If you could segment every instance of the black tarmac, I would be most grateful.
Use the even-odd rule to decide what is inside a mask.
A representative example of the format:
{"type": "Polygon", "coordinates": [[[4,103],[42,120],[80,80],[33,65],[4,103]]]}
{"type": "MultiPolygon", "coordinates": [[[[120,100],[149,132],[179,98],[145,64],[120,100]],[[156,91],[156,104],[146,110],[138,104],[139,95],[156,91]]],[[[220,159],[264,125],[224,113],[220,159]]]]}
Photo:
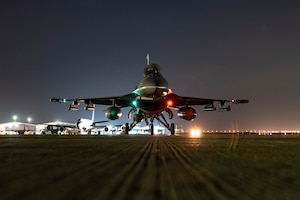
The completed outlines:
{"type": "Polygon", "coordinates": [[[256,136],[231,134],[233,135],[203,135],[199,138],[191,138],[187,136],[152,136],[148,135],[94,136],[0,136],[0,199],[131,199],[168,199],[173,200],[192,199],[299,199],[300,193],[300,136],[296,135],[282,136],[256,136]]]}

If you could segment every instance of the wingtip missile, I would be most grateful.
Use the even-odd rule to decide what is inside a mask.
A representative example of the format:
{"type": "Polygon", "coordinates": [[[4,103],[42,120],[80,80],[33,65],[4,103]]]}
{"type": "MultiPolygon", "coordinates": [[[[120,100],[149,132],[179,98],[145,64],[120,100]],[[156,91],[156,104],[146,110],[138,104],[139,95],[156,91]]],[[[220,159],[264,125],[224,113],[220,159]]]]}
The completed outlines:
{"type": "Polygon", "coordinates": [[[51,97],[50,102],[59,103],[66,103],[66,99],[58,98],[52,98],[51,97]]]}
{"type": "Polygon", "coordinates": [[[243,99],[233,99],[232,98],[231,103],[236,104],[240,104],[249,103],[249,100],[243,99]]]}

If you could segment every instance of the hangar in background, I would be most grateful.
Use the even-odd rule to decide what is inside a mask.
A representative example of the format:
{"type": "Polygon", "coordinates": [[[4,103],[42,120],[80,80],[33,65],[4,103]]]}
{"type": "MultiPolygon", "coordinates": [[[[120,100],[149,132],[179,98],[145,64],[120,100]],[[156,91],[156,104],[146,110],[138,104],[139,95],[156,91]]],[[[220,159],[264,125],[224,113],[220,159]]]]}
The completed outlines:
{"type": "MultiPolygon", "coordinates": [[[[63,132],[63,131],[68,130],[64,127],[69,126],[75,128],[76,128],[76,125],[71,123],[59,122],[52,122],[40,124],[36,124],[23,122],[9,122],[5,123],[0,123],[0,135],[14,135],[19,134],[30,135],[34,135],[51,134],[56,131],[51,131],[54,130],[59,130],[63,132]]],[[[58,131],[55,132],[58,133],[58,131]]]]}
{"type": "MultiPolygon", "coordinates": [[[[113,135],[122,134],[123,130],[122,131],[122,126],[107,125],[101,128],[95,127],[92,131],[88,133],[86,132],[82,132],[77,128],[75,123],[61,122],[50,122],[41,124],[37,124],[21,122],[9,122],[5,123],[0,123],[0,135],[41,135],[48,134],[71,135],[76,135],[80,134],[85,135],[89,134],[94,135],[113,135]]],[[[137,126],[128,133],[131,134],[150,134],[148,126],[137,126]]],[[[167,130],[163,127],[158,125],[154,126],[155,134],[167,134],[167,130]]]]}
{"type": "Polygon", "coordinates": [[[5,123],[1,123],[0,126],[0,133],[1,135],[18,134],[32,134],[36,132],[37,128],[37,124],[28,123],[20,122],[9,122],[5,123]]]}

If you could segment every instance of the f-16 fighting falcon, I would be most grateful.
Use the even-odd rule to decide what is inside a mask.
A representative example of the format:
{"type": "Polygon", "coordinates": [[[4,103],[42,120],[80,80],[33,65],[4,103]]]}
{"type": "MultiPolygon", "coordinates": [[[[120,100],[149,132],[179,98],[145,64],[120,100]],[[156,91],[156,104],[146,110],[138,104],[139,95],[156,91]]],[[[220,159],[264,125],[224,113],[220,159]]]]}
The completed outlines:
{"type": "Polygon", "coordinates": [[[213,111],[217,110],[215,103],[217,103],[220,111],[230,111],[231,107],[230,104],[239,104],[248,103],[250,100],[240,99],[225,100],[219,99],[213,99],[193,97],[181,96],[172,92],[168,85],[168,83],[162,74],[161,67],[157,64],[150,63],[149,54],[147,54],[147,64],[144,70],[144,76],[134,91],[121,96],[100,97],[94,98],[69,99],[59,98],[51,98],[50,101],[53,102],[63,103],[70,102],[69,110],[78,110],[78,106],[82,103],[86,104],[85,109],[93,111],[96,104],[105,105],[109,106],[104,113],[109,120],[116,120],[122,116],[121,108],[127,107],[131,107],[131,108],[128,114],[128,119],[133,118],[132,124],[126,123],[124,131],[126,135],[135,126],[143,120],[149,125],[149,131],[153,136],[154,132],[154,128],[153,123],[155,119],[159,121],[162,124],[170,131],[171,135],[175,135],[175,126],[173,122],[170,125],[163,114],[168,113],[169,120],[173,118],[173,110],[177,110],[178,117],[187,120],[193,120],[197,115],[196,111],[192,106],[200,105],[204,106],[203,111],[213,111]]]}

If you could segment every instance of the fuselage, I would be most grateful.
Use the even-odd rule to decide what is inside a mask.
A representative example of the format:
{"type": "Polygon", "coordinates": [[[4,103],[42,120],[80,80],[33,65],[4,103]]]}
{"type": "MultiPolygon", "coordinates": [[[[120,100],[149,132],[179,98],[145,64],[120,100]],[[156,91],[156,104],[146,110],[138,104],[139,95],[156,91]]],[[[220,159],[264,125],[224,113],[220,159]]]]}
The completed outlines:
{"type": "Polygon", "coordinates": [[[160,66],[156,64],[150,64],[145,67],[144,72],[144,77],[143,77],[134,93],[138,94],[137,101],[137,107],[145,113],[159,113],[165,110],[167,106],[164,100],[163,100],[166,95],[167,95],[169,90],[168,83],[164,77],[162,75],[160,66]],[[139,103],[139,100],[143,100],[143,103],[139,103]]]}

